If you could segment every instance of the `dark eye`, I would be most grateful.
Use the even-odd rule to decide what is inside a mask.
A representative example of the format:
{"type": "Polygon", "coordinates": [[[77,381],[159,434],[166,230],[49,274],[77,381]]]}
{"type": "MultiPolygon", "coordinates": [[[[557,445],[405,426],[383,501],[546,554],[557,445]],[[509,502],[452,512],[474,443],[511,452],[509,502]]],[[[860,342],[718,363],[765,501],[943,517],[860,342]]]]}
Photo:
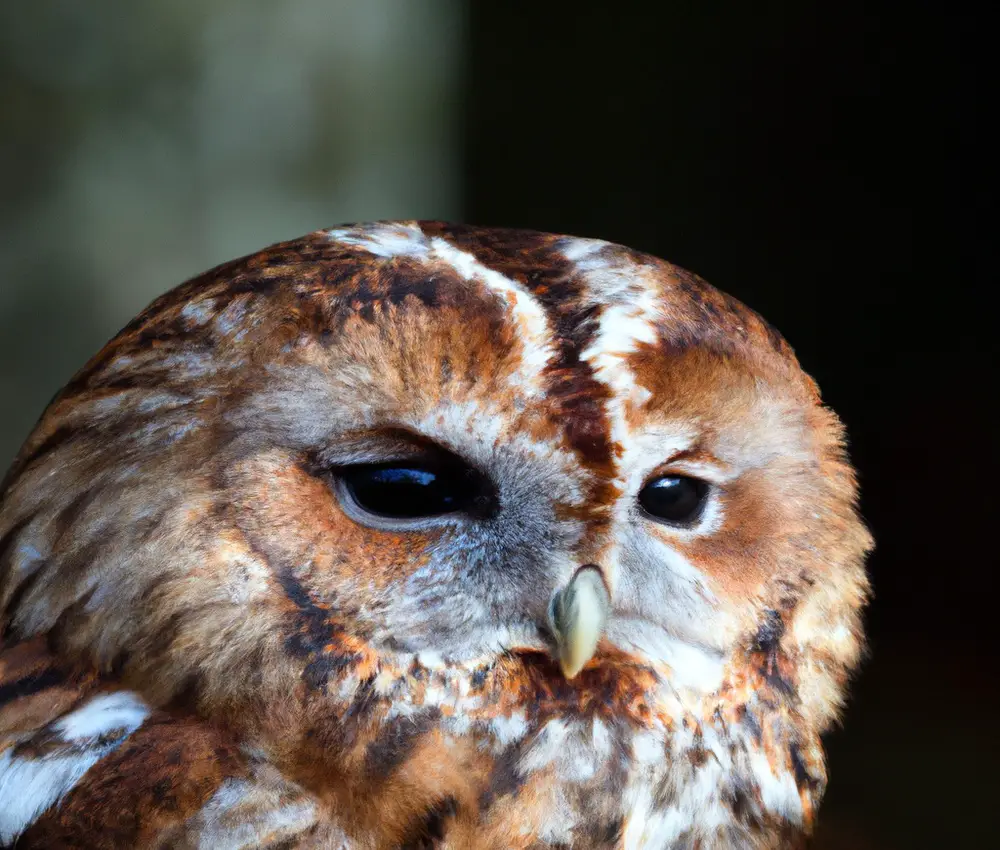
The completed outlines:
{"type": "Polygon", "coordinates": [[[645,512],[658,519],[677,525],[690,525],[698,519],[702,512],[710,487],[702,480],[678,475],[665,475],[646,484],[639,493],[638,499],[645,512]]]}
{"type": "Polygon", "coordinates": [[[375,464],[345,467],[338,474],[352,500],[365,511],[383,517],[398,519],[409,519],[435,516],[461,511],[476,511],[483,506],[482,487],[477,475],[468,469],[435,468],[411,464],[375,464]]]}

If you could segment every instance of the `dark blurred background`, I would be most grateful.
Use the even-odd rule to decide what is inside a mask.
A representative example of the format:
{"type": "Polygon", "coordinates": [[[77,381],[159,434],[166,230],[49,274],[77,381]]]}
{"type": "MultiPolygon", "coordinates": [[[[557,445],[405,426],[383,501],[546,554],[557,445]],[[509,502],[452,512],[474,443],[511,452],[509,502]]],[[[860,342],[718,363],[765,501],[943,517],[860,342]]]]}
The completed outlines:
{"type": "Polygon", "coordinates": [[[984,137],[996,91],[988,86],[987,24],[958,7],[924,4],[711,4],[463,3],[456,0],[183,0],[161,3],[0,0],[0,456],[10,458],[51,395],[88,356],[156,294],[213,264],[322,226],[371,218],[421,217],[533,228],[617,240],[684,265],[754,307],[782,330],[848,426],[863,488],[863,509],[879,544],[870,566],[876,593],[868,618],[872,646],[842,727],[829,736],[831,781],[816,845],[825,848],[972,848],[997,846],[993,811],[1000,790],[995,531],[997,452],[994,407],[998,393],[995,314],[986,304],[996,281],[992,219],[995,147],[984,137]]]}

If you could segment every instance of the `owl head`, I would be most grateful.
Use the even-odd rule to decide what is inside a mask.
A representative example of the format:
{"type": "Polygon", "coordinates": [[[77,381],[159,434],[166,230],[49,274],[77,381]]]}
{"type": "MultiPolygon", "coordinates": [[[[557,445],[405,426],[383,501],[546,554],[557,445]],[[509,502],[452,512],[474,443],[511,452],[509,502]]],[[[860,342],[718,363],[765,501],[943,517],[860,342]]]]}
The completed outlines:
{"type": "Polygon", "coordinates": [[[779,652],[800,710],[822,729],[834,714],[860,646],[859,614],[867,589],[862,561],[871,541],[855,510],[856,488],[840,424],[779,334],[751,310],[690,274],[656,258],[601,241],[425,222],[366,224],[315,233],[213,269],[156,300],[81,370],[47,409],[4,482],[0,524],[0,617],[8,635],[45,635],[64,652],[86,658],[164,701],[192,687],[209,703],[243,689],[328,688],[342,669],[417,657],[428,664],[469,665],[515,653],[556,660],[545,675],[566,677],[624,662],[657,671],[678,693],[712,694],[749,658],[779,652]]]}

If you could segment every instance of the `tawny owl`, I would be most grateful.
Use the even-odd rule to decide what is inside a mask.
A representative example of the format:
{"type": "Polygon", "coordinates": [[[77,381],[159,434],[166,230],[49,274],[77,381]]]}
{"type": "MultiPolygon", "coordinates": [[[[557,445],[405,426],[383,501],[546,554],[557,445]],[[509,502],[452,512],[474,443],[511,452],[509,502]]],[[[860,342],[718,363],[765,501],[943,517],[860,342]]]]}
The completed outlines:
{"type": "Polygon", "coordinates": [[[856,511],[856,486],[839,423],[778,333],[751,310],[674,265],[603,241],[405,221],[317,232],[216,268],[155,301],[82,369],[46,410],[3,483],[0,532],[0,843],[19,847],[648,848],[764,848],[797,846],[810,829],[826,779],[819,735],[832,724],[860,649],[868,535],[856,511]]]}

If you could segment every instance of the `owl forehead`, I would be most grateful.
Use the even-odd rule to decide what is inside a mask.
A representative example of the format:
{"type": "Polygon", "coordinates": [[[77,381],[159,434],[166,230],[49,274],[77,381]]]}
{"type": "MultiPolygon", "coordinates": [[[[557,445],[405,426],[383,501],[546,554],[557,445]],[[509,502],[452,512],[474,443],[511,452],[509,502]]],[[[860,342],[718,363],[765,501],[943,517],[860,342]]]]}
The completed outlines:
{"type": "Polygon", "coordinates": [[[219,267],[167,294],[136,319],[74,382],[97,388],[145,371],[155,383],[201,382],[210,371],[273,374],[275,366],[312,363],[339,387],[393,407],[409,404],[415,417],[443,403],[475,402],[483,415],[515,416],[542,442],[558,441],[602,478],[609,478],[627,437],[668,416],[689,423],[702,420],[719,405],[711,393],[728,387],[730,400],[742,395],[734,390],[763,382],[780,391],[801,390],[805,379],[783,339],[751,310],[685,271],[656,258],[607,242],[526,231],[475,228],[435,222],[383,222],[321,231],[219,267]]]}
{"type": "Polygon", "coordinates": [[[337,312],[349,322],[351,332],[340,336],[354,355],[353,336],[366,334],[374,342],[365,349],[381,361],[389,347],[395,356],[394,376],[407,372],[420,389],[464,382],[485,404],[508,414],[521,409],[541,409],[560,422],[569,445],[588,463],[602,464],[612,458],[627,435],[641,429],[645,421],[671,417],[688,422],[704,418],[718,405],[712,391],[727,391],[729,400],[748,398],[747,388],[770,383],[776,393],[801,390],[801,373],[788,346],[773,329],[746,307],[686,272],[653,257],[607,242],[522,231],[480,229],[426,222],[373,224],[330,231],[329,241],[348,248],[362,269],[338,295],[337,312]]]}

